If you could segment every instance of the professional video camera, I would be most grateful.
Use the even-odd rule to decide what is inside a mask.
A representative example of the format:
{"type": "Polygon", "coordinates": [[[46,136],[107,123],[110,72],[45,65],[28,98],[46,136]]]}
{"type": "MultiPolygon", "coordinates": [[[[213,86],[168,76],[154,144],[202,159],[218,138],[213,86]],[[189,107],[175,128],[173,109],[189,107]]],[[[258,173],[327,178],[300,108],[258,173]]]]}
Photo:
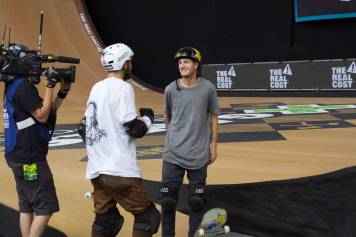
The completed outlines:
{"type": "Polygon", "coordinates": [[[9,82],[19,76],[28,77],[33,84],[39,84],[41,75],[51,79],[52,83],[54,81],[58,82],[62,80],[68,81],[72,83],[75,82],[75,73],[76,67],[71,65],[71,66],[64,68],[56,68],[52,66],[45,68],[43,67],[43,63],[51,63],[56,62],[76,64],[80,64],[80,59],[76,58],[61,56],[56,56],[51,54],[45,55],[41,53],[41,44],[43,24],[43,12],[41,12],[39,41],[37,50],[30,50],[24,45],[20,44],[10,43],[10,27],[9,30],[9,42],[7,47],[5,47],[4,42],[6,34],[6,25],[4,32],[2,42],[0,46],[0,81],[9,82]]]}

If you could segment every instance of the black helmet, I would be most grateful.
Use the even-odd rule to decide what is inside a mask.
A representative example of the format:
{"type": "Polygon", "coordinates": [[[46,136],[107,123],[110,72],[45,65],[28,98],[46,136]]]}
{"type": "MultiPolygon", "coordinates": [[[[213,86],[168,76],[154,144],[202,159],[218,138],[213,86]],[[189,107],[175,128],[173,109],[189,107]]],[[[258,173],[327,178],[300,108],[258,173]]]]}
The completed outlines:
{"type": "Polygon", "coordinates": [[[174,57],[176,61],[183,58],[187,58],[200,63],[201,61],[201,56],[200,52],[196,49],[192,47],[183,47],[178,50],[174,57]]]}

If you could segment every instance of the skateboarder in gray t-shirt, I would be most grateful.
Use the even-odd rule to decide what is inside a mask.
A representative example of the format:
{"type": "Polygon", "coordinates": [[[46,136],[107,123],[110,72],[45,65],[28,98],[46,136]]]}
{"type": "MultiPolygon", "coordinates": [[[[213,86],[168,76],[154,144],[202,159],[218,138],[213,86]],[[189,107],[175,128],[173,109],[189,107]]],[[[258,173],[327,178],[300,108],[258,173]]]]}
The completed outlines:
{"type": "Polygon", "coordinates": [[[217,135],[218,121],[217,116],[220,112],[218,102],[215,86],[209,81],[203,78],[199,77],[201,59],[201,55],[198,50],[190,47],[185,47],[178,50],[175,56],[181,76],[181,78],[169,84],[165,90],[164,104],[165,118],[167,128],[166,143],[163,155],[162,180],[161,192],[162,196],[161,204],[162,208],[162,236],[167,237],[175,236],[175,213],[179,189],[182,185],[184,176],[186,171],[189,182],[189,188],[190,192],[187,200],[190,208],[189,223],[189,236],[193,236],[196,229],[201,221],[203,208],[205,204],[205,190],[207,171],[207,165],[212,163],[216,160],[217,154],[217,135]]]}

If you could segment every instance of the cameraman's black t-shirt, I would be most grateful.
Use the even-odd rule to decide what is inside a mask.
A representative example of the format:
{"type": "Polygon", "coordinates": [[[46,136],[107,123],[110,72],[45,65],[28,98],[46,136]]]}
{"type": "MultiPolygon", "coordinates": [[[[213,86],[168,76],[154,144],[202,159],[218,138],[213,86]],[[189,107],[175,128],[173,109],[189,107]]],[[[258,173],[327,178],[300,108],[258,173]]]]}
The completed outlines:
{"type": "MultiPolygon", "coordinates": [[[[15,163],[33,163],[39,161],[45,160],[48,150],[48,142],[43,139],[40,135],[35,125],[26,128],[18,131],[17,139],[15,149],[11,153],[6,155],[8,162],[15,163]]],[[[18,86],[16,90],[12,99],[12,104],[15,109],[14,114],[14,118],[16,122],[22,121],[26,119],[31,116],[32,117],[31,113],[42,106],[42,98],[39,96],[37,88],[33,85],[27,80],[26,80],[18,86]]]]}

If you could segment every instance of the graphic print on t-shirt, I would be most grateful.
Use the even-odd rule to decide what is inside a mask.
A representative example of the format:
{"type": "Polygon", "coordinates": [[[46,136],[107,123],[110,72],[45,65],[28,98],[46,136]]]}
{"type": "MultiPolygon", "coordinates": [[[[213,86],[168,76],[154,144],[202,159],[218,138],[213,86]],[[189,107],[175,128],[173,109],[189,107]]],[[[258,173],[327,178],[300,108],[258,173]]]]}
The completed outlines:
{"type": "Polygon", "coordinates": [[[107,133],[104,129],[100,129],[99,126],[96,115],[97,110],[96,112],[97,107],[95,102],[89,102],[87,109],[86,118],[86,144],[91,146],[99,143],[101,138],[103,137],[107,137],[107,133]]]}

